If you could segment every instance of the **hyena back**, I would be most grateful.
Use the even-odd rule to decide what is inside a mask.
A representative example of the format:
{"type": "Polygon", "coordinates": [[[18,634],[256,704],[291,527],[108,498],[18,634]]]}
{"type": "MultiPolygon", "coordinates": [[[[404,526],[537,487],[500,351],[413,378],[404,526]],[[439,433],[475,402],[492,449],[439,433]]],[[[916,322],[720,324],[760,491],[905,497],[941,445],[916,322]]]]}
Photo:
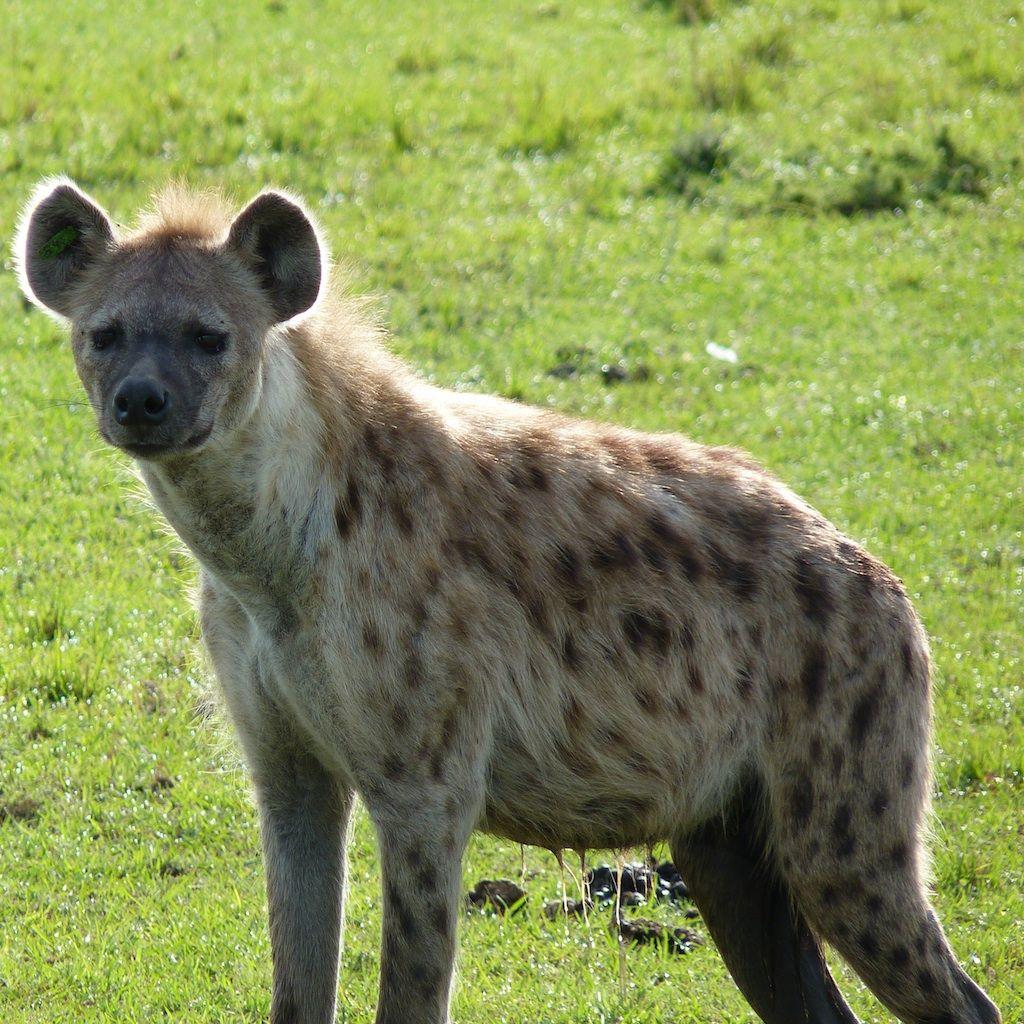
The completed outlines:
{"type": "Polygon", "coordinates": [[[375,326],[350,302],[326,294],[327,262],[316,229],[297,201],[266,192],[231,220],[211,197],[167,194],[134,232],[119,237],[104,213],[68,181],[47,182],[28,208],[19,239],[19,265],[27,294],[72,324],[73,355],[105,439],[134,455],[154,500],[202,565],[201,630],[255,784],[266,867],[274,970],[271,1020],[279,1024],[324,1024],[334,1018],[348,820],[354,793],[364,801],[379,837],[385,903],[378,1024],[440,1024],[447,1020],[463,849],[474,828],[557,850],[667,842],[735,979],[768,1024],[854,1021],[826,969],[816,940],[832,943],[883,1002],[908,1024],[994,1024],[999,1013],[960,968],[925,897],[922,829],[929,796],[929,662],[925,637],[898,579],[752,461],[736,451],[592,424],[498,400],[444,391],[422,383],[382,349],[375,326]]]}

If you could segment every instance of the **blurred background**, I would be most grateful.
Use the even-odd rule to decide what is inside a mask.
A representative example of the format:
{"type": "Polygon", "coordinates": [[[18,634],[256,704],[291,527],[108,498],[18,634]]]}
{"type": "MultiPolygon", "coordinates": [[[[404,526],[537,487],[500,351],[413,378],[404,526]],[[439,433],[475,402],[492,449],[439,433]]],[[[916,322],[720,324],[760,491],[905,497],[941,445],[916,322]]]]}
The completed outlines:
{"type": "MultiPolygon", "coordinates": [[[[935,892],[954,946],[1011,1021],[1024,1017],[1024,698],[1022,692],[1024,328],[1021,116],[1024,111],[1024,5],[1006,0],[692,0],[621,0],[377,3],[258,0],[147,3],[7,0],[0,4],[0,219],[6,238],[39,177],[67,172],[124,223],[169,178],[224,189],[241,203],[268,183],[300,192],[317,214],[356,291],[376,293],[400,354],[439,385],[492,392],[577,414],[746,448],[905,578],[932,638],[936,667],[935,892]]],[[[201,711],[208,674],[197,649],[189,559],[139,499],[128,461],[100,445],[61,329],[21,301],[5,245],[0,291],[0,1017],[6,1022],[265,1019],[270,965],[255,819],[231,741],[201,711]]],[[[515,917],[475,913],[465,922],[454,1018],[460,1022],[753,1021],[709,944],[680,957],[652,949],[620,950],[599,913],[588,923],[547,921],[540,904],[560,894],[560,871],[549,853],[479,837],[466,860],[466,889],[487,876],[523,881],[529,902],[515,917]]],[[[357,821],[339,1020],[371,1020],[376,990],[379,878],[365,816],[357,821]]],[[[843,985],[866,1022],[887,1019],[845,971],[843,985]]],[[[686,920],[681,904],[642,908],[670,926],[686,920]]]]}

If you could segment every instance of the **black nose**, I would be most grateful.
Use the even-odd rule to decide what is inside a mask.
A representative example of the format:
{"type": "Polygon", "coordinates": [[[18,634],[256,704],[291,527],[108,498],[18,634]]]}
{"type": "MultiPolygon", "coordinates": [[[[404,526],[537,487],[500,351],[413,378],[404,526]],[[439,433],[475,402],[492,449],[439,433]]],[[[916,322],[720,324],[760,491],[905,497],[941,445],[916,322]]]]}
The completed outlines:
{"type": "Polygon", "coordinates": [[[154,426],[159,424],[165,419],[170,407],[170,394],[154,380],[142,378],[128,378],[121,383],[113,398],[113,408],[116,421],[123,426],[154,426]]]}

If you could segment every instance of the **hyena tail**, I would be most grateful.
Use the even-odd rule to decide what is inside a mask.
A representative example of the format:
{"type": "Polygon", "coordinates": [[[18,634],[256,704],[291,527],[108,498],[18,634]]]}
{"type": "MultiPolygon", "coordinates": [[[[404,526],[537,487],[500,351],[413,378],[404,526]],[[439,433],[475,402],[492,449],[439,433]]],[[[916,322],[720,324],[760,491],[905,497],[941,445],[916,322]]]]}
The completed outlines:
{"type": "Polygon", "coordinates": [[[828,972],[817,941],[825,940],[848,961],[876,996],[906,1024],[1000,1024],[999,1011],[960,967],[926,898],[922,832],[928,808],[930,708],[927,653],[915,622],[865,673],[844,673],[831,683],[817,708],[802,708],[775,729],[759,773],[723,815],[672,841],[673,857],[739,987],[766,1024],[856,1024],[828,972]]]}

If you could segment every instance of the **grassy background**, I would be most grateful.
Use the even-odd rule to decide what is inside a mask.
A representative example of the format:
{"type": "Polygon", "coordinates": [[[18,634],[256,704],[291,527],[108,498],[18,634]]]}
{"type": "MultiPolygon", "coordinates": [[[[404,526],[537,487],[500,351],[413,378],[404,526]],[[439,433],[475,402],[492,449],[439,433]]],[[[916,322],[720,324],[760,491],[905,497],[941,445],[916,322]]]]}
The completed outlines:
{"type": "MultiPolygon", "coordinates": [[[[1024,1017],[1024,711],[1022,684],[1024,313],[1021,118],[1024,95],[1024,5],[1004,0],[965,3],[907,0],[448,2],[46,2],[0,3],[0,224],[9,235],[19,206],[39,176],[67,171],[126,221],[152,188],[173,176],[226,187],[242,200],[269,182],[304,193],[361,287],[380,294],[400,352],[440,384],[497,392],[584,415],[746,447],[905,577],[932,636],[937,667],[936,898],[956,948],[1012,1021],[1024,1017]],[[708,355],[708,341],[735,351],[735,364],[708,355]]],[[[21,303],[12,274],[0,274],[0,1016],[2,1021],[262,1020],[268,1001],[269,958],[254,815],[230,744],[194,710],[206,679],[187,593],[193,570],[153,515],[132,498],[127,462],[100,446],[59,328],[21,303]]],[[[589,929],[544,922],[538,908],[560,885],[551,855],[529,850],[531,910],[510,921],[475,916],[464,924],[455,1016],[459,1022],[753,1021],[710,946],[672,960],[646,950],[620,955],[597,919],[589,929]]],[[[340,1019],[372,1020],[377,965],[378,875],[370,828],[361,814],[356,832],[340,1019]]],[[[519,875],[519,848],[478,838],[467,857],[466,878],[519,875]]],[[[848,974],[843,984],[866,1021],[887,1018],[848,974]]]]}

